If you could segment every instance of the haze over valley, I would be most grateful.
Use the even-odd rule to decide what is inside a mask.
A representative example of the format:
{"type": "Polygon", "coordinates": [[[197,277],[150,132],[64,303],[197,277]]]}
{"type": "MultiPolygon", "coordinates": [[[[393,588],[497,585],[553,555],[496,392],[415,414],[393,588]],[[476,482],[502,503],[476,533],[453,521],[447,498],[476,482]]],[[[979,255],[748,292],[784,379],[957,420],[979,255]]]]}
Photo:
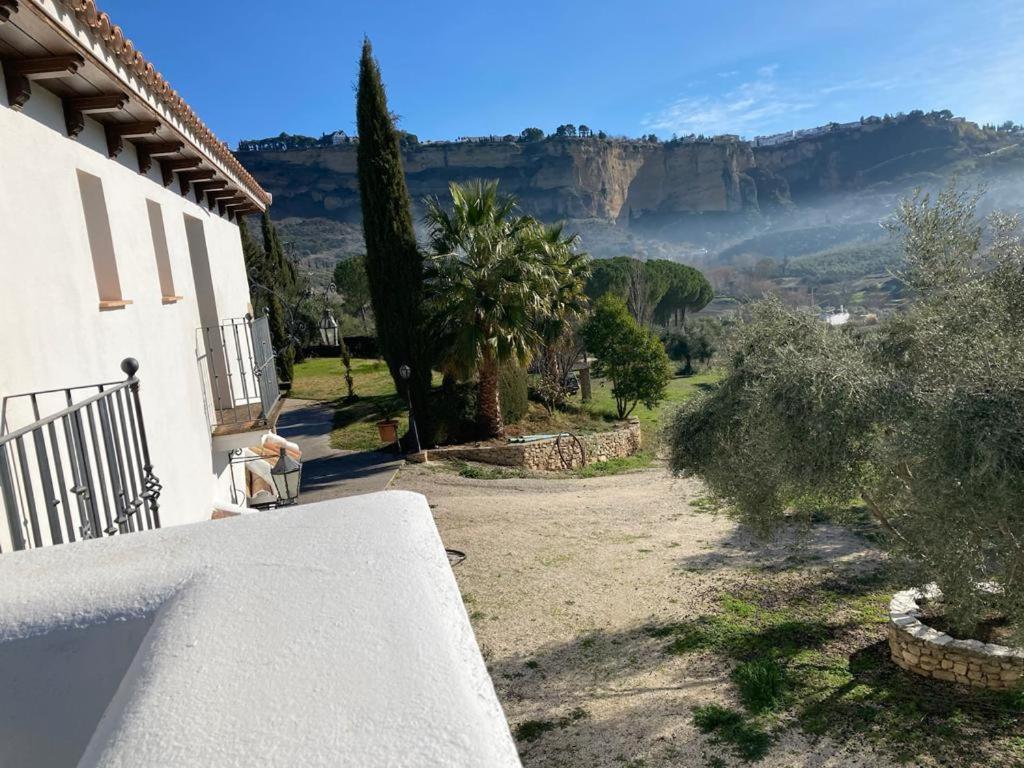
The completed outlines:
{"type": "MultiPolygon", "coordinates": [[[[897,262],[898,252],[882,225],[899,201],[919,187],[932,192],[955,178],[960,186],[986,188],[981,210],[1022,208],[1020,174],[1024,167],[1023,133],[1013,124],[981,126],[945,111],[913,112],[746,140],[733,135],[684,137],[665,141],[600,136],[583,126],[562,126],[552,136],[529,130],[518,136],[473,137],[451,142],[419,142],[412,134],[403,134],[403,159],[416,217],[421,215],[424,198],[446,196],[448,183],[476,178],[498,179],[502,191],[516,196],[525,212],[545,220],[563,220],[582,236],[582,247],[597,258],[627,255],[687,262],[704,268],[719,294],[744,300],[767,292],[780,294],[794,303],[851,304],[870,310],[885,309],[900,300],[898,285],[887,272],[897,262]]],[[[337,134],[319,139],[284,136],[260,142],[243,142],[239,157],[274,197],[274,212],[290,250],[309,267],[322,270],[363,249],[354,139],[337,134]]]]}

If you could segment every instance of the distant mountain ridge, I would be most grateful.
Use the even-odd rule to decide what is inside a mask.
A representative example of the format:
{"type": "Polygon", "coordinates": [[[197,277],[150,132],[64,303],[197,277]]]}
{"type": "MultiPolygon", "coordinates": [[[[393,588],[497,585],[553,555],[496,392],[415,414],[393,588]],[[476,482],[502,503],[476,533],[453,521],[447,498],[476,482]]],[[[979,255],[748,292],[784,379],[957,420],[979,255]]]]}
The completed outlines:
{"type": "MultiPolygon", "coordinates": [[[[580,221],[586,247],[601,256],[623,251],[631,238],[695,245],[724,245],[741,228],[761,227],[766,220],[781,220],[846,195],[863,195],[868,191],[890,192],[920,181],[926,185],[949,169],[1012,147],[1022,136],[1015,131],[988,129],[945,112],[914,112],[894,118],[869,118],[861,122],[748,141],[730,135],[659,142],[588,137],[550,137],[536,141],[403,142],[403,157],[411,196],[416,207],[425,196],[446,196],[448,182],[476,178],[499,179],[502,191],[517,196],[524,211],[546,220],[580,221]],[[587,242],[590,230],[600,233],[587,242]]],[[[348,140],[334,145],[299,149],[238,152],[238,157],[275,199],[271,214],[287,222],[299,241],[307,241],[300,255],[314,255],[317,240],[302,222],[316,220],[318,229],[352,233],[361,220],[356,172],[356,144],[348,140]]],[[[346,248],[347,237],[336,237],[330,253],[346,248]]]]}

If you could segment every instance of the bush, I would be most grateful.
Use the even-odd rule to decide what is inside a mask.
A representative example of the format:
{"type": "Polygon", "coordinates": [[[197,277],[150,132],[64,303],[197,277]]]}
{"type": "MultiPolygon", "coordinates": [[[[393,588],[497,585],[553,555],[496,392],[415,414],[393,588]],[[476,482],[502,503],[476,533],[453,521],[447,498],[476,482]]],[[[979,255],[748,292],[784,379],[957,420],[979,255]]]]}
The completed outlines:
{"type": "Polygon", "coordinates": [[[527,369],[513,361],[509,361],[500,366],[498,379],[499,399],[503,419],[506,424],[517,423],[527,415],[529,402],[528,393],[528,376],[527,369]]]}
{"type": "Polygon", "coordinates": [[[474,382],[461,382],[435,390],[432,394],[432,403],[437,420],[435,439],[438,445],[460,443],[475,439],[477,434],[476,416],[477,388],[474,382]]]}

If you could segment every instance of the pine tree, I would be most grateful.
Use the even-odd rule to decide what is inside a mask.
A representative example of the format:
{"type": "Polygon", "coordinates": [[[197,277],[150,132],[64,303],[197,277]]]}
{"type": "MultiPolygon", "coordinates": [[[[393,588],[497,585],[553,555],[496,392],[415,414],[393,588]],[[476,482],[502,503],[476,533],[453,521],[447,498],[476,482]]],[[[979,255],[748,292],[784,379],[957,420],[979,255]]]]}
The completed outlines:
{"type": "Polygon", "coordinates": [[[398,392],[406,393],[406,382],[399,376],[399,367],[407,364],[412,372],[408,387],[422,443],[432,443],[433,427],[428,397],[431,379],[430,346],[422,334],[423,257],[418,248],[413,227],[410,200],[402,165],[398,136],[387,102],[378,64],[374,58],[369,40],[364,39],[361,58],[357,102],[357,121],[359,140],[357,151],[358,174],[362,208],[367,270],[380,350],[387,363],[398,392]]]}

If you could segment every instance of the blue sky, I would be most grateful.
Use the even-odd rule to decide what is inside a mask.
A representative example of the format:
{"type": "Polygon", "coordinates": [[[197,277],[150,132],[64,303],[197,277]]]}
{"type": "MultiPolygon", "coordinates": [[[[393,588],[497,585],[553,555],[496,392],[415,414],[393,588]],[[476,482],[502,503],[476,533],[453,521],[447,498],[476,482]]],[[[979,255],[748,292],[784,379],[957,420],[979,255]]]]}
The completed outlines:
{"type": "Polygon", "coordinates": [[[334,0],[174,0],[104,0],[101,4],[221,138],[234,146],[238,140],[287,132],[314,135],[338,128],[354,133],[354,88],[361,37],[369,35],[382,68],[392,109],[401,116],[401,126],[425,139],[516,132],[529,125],[551,131],[562,122],[584,123],[612,134],[738,133],[747,137],[889,112],[945,108],[980,122],[1024,121],[1024,0],[946,0],[770,2],[651,0],[641,3],[564,0],[473,3],[450,0],[350,2],[334,0]]]}

